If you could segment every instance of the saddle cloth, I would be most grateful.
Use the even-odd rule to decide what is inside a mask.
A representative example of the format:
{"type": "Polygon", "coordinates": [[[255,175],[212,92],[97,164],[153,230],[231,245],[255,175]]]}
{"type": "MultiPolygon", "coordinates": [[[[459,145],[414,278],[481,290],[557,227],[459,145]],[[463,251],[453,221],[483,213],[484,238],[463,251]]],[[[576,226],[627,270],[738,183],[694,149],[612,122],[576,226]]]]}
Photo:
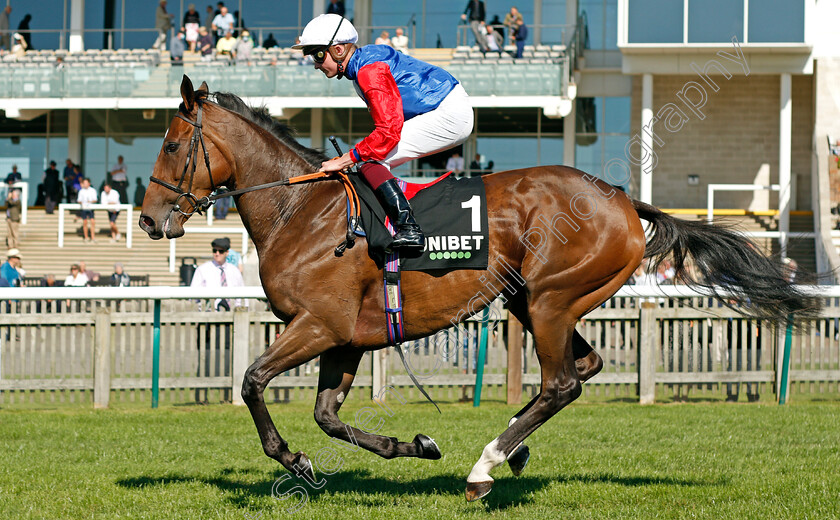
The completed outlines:
{"type": "MultiPolygon", "coordinates": [[[[486,269],[488,265],[488,223],[485,187],[481,177],[457,179],[448,173],[428,184],[408,183],[398,178],[399,185],[410,201],[417,221],[426,236],[426,246],[422,256],[408,259],[401,258],[401,270],[416,271],[471,269],[486,269]]],[[[386,258],[385,250],[392,240],[392,236],[385,226],[386,218],[385,212],[372,189],[357,175],[350,175],[350,179],[357,191],[361,202],[360,210],[364,232],[368,242],[369,253],[380,268],[384,265],[386,258]]]]}

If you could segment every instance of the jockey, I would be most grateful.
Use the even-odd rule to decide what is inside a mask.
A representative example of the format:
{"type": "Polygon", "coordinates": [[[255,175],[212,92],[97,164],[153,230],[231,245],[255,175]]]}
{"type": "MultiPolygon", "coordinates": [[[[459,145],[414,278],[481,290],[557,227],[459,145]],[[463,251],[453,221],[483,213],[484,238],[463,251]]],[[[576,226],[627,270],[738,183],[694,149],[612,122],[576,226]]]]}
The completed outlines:
{"type": "Polygon", "coordinates": [[[358,33],[349,20],[335,14],[324,14],[315,18],[306,25],[298,43],[294,47],[313,57],[316,69],[320,70],[329,78],[347,78],[353,81],[357,92],[367,105],[375,124],[373,132],[345,154],[322,163],[322,170],[326,172],[341,171],[359,162],[362,176],[375,192],[397,232],[391,247],[409,256],[420,256],[424,248],[424,236],[415,219],[411,208],[390,170],[406,162],[451,148],[466,141],[473,129],[473,111],[466,92],[456,79],[445,70],[403,54],[386,45],[369,45],[357,48],[358,33]]]}

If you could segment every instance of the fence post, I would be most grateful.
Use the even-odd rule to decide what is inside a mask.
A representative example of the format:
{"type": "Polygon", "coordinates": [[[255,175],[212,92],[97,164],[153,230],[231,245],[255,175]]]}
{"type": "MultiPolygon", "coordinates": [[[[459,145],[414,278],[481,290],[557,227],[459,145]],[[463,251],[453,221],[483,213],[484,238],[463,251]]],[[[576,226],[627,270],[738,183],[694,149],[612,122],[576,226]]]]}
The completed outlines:
{"type": "Polygon", "coordinates": [[[514,317],[512,313],[508,312],[507,319],[507,374],[506,378],[507,392],[507,404],[520,404],[522,395],[522,373],[523,369],[522,364],[523,330],[521,323],[514,317]]]}
{"type": "MultiPolygon", "coordinates": [[[[386,349],[381,349],[373,352],[371,357],[372,361],[372,374],[371,397],[373,399],[384,399],[384,395],[380,395],[381,391],[386,385],[387,376],[386,353],[386,349]]],[[[398,346],[395,348],[402,348],[398,346]]]]}
{"type": "Polygon", "coordinates": [[[244,401],[241,396],[241,390],[245,373],[250,363],[249,349],[250,318],[249,309],[246,307],[235,307],[233,314],[233,339],[232,362],[232,403],[235,405],[245,405],[244,401]]]}
{"type": "Polygon", "coordinates": [[[639,359],[638,368],[639,388],[640,404],[653,404],[655,399],[656,342],[657,338],[656,321],[654,315],[654,310],[657,306],[656,302],[643,300],[641,304],[640,321],[639,359]]]}
{"type": "Polygon", "coordinates": [[[111,326],[110,309],[103,307],[97,307],[95,311],[94,346],[94,409],[101,409],[107,408],[109,404],[111,385],[111,326]]]}

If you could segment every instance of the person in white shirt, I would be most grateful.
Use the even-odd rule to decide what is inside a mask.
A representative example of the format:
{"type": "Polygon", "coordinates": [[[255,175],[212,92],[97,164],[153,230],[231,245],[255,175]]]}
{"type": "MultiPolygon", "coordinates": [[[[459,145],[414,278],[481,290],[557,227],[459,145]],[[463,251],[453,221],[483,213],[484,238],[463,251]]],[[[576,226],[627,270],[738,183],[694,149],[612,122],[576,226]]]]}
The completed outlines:
{"type": "MultiPolygon", "coordinates": [[[[110,184],[106,183],[100,196],[100,203],[104,204],[117,206],[120,202],[120,196],[118,192],[112,188],[110,184]]],[[[111,242],[119,241],[121,237],[116,223],[119,216],[120,211],[119,209],[113,210],[108,209],[109,218],[109,222],[111,234],[111,242]]]]}
{"type": "Polygon", "coordinates": [[[81,182],[81,188],[77,196],[77,201],[81,206],[81,210],[80,215],[83,220],[83,236],[85,242],[89,241],[95,243],[95,225],[94,212],[90,205],[97,203],[97,197],[96,190],[90,186],[90,179],[84,178],[81,182]]]}
{"type": "Polygon", "coordinates": [[[462,174],[464,170],[464,159],[459,153],[455,152],[447,161],[446,166],[446,170],[451,171],[456,175],[462,174]]]}
{"type": "MultiPolygon", "coordinates": [[[[219,238],[212,241],[213,260],[201,264],[196,270],[191,283],[191,287],[241,287],[245,285],[242,275],[238,267],[227,262],[227,256],[230,249],[230,240],[226,238],[219,238]]],[[[243,302],[239,299],[231,300],[224,298],[219,298],[214,301],[213,308],[217,310],[229,310],[233,307],[240,306],[243,302]]]]}
{"type": "Polygon", "coordinates": [[[227,32],[231,32],[234,30],[235,20],[233,16],[228,11],[227,7],[220,7],[220,14],[216,15],[212,22],[212,27],[216,32],[218,36],[217,39],[221,39],[227,32]]]}
{"type": "Polygon", "coordinates": [[[409,54],[408,47],[408,37],[404,35],[404,32],[402,28],[398,27],[396,30],[396,35],[391,38],[391,44],[394,49],[405,54],[409,54]]]}
{"type": "Polygon", "coordinates": [[[77,286],[78,287],[82,286],[86,286],[88,282],[88,278],[80,269],[79,264],[73,264],[70,269],[70,274],[66,278],[64,284],[65,287],[77,286]]]}
{"type": "Polygon", "coordinates": [[[118,158],[118,162],[111,168],[111,179],[110,183],[113,189],[116,190],[119,195],[121,203],[128,203],[127,188],[128,184],[127,175],[127,166],[124,161],[124,157],[120,155],[118,158]]]}

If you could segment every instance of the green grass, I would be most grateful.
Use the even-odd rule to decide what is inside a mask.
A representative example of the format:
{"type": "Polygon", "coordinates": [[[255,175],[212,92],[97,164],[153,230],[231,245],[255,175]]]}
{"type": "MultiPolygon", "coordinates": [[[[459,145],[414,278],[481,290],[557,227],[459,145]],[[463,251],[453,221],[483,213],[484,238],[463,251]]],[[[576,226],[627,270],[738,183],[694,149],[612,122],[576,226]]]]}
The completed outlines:
{"type": "MultiPolygon", "coordinates": [[[[382,433],[408,441],[419,431],[436,438],[445,456],[439,461],[409,459],[383,460],[363,450],[353,453],[342,450],[343,463],[335,475],[318,474],[327,481],[322,491],[308,490],[309,502],[292,516],[285,511],[292,501],[281,502],[270,495],[273,481],[287,472],[264,456],[247,409],[225,405],[170,407],[153,410],[135,405],[97,412],[85,409],[0,411],[0,519],[201,519],[356,518],[393,520],[423,518],[592,518],[827,519],[840,517],[840,401],[797,403],[787,406],[706,403],[641,407],[636,404],[573,404],[529,437],[532,458],[523,476],[513,477],[506,465],[493,471],[496,482],[492,493],[480,502],[467,504],[463,497],[465,478],[486,443],[499,434],[517,408],[489,402],[474,410],[470,404],[443,404],[441,416],[428,403],[392,404],[394,417],[383,416],[382,433]]],[[[311,456],[331,443],[313,421],[310,404],[270,405],[278,429],[294,450],[305,450],[311,456]]],[[[349,402],[342,416],[352,424],[354,412],[367,404],[349,402]]]]}

